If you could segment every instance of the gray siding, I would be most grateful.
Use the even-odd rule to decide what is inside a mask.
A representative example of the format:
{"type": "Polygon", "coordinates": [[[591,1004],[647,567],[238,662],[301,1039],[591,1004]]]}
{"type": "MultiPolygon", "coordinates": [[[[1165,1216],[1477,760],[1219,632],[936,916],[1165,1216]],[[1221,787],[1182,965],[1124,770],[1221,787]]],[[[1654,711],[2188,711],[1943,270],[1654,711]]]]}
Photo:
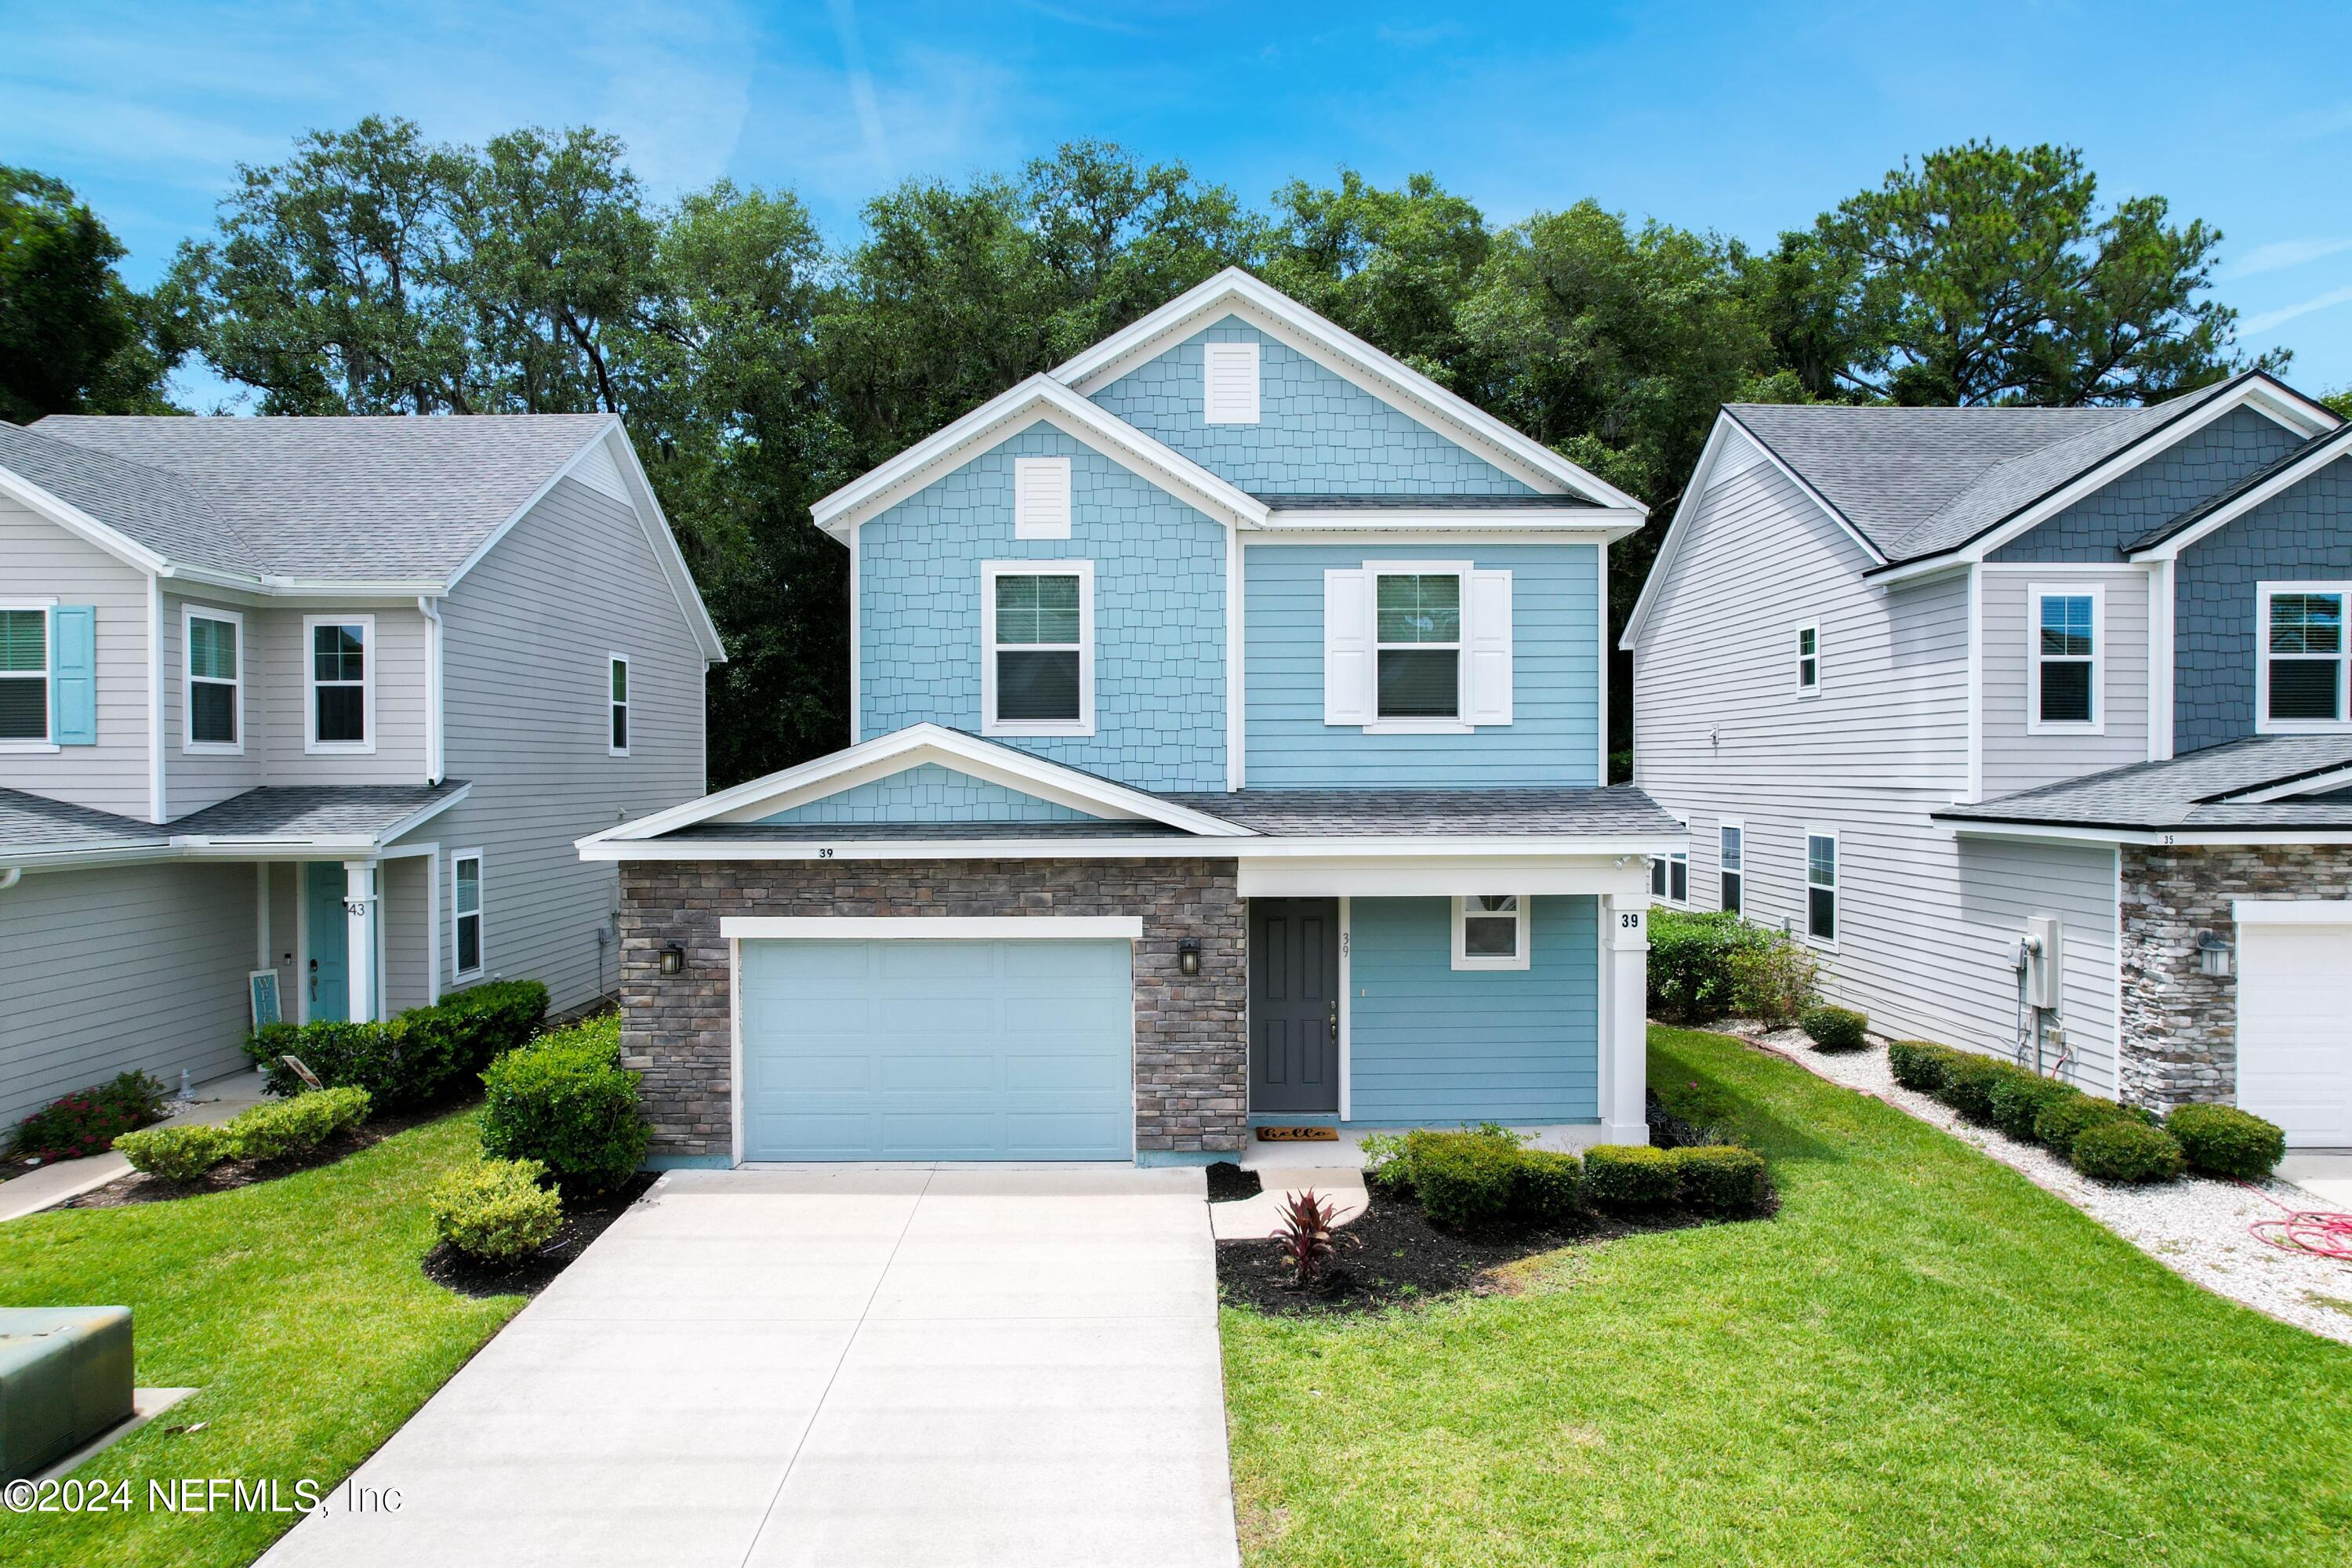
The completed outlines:
{"type": "Polygon", "coordinates": [[[166,742],[165,763],[167,819],[184,816],[265,784],[268,712],[267,675],[250,646],[260,614],[219,596],[163,594],[163,663],[166,742]],[[242,617],[244,641],[238,649],[243,685],[242,752],[188,752],[190,695],[186,674],[186,641],[183,610],[190,605],[200,610],[232,613],[242,617]]]}
{"type": "Polygon", "coordinates": [[[0,498],[0,597],[55,597],[60,604],[94,605],[97,658],[97,744],[62,747],[53,753],[0,749],[0,785],[145,820],[150,817],[148,710],[148,579],[145,574],[10,500],[0,498]]]}
{"type": "Polygon", "coordinates": [[[2301,437],[2251,406],[2239,406],[1994,552],[1990,559],[2001,563],[2112,562],[2121,559],[2122,546],[2209,499],[2300,442],[2301,437]]]}
{"type": "Polygon", "coordinates": [[[2139,568],[2121,567],[2113,572],[2037,572],[2030,567],[1981,571],[1983,795],[1991,797],[2148,759],[2148,574],[2139,568]],[[2079,729],[2035,731],[2031,727],[2029,670],[2039,629],[2032,618],[2034,588],[2097,592],[2103,609],[2105,644],[2096,650],[2097,679],[2093,712],[2103,717],[2097,732],[2079,729]]]}
{"type": "Polygon", "coordinates": [[[2175,750],[2183,752],[2254,734],[2255,729],[2256,585],[2260,581],[2352,579],[2352,466],[2340,458],[2181,552],[2175,567],[2175,750]]]}
{"type": "Polygon", "coordinates": [[[380,917],[383,937],[385,1011],[394,1014],[432,1000],[432,948],[437,928],[429,888],[435,864],[431,857],[414,856],[380,862],[379,873],[380,917]]]}
{"type": "Polygon", "coordinates": [[[1990,889],[1998,852],[1956,839],[1927,818],[1968,788],[1967,579],[1959,573],[1888,592],[1863,581],[1864,551],[1771,466],[1734,462],[1697,504],[1635,648],[1635,782],[1691,825],[1691,901],[1699,908],[1720,907],[1719,827],[1727,818],[1745,823],[1745,910],[1751,920],[1802,930],[1807,833],[1832,830],[1840,836],[1842,941],[1821,956],[1824,991],[1871,1014],[1874,1028],[1984,1049],[2010,1049],[2016,1027],[2012,952],[2022,914],[2047,908],[2068,921],[2069,1025],[2086,1063],[2083,1081],[2105,1088],[2112,1052],[2113,940],[2110,857],[2104,851],[2034,850],[2035,872],[2016,892],[2034,909],[2005,905],[1990,889]],[[1818,697],[1797,695],[1796,628],[1819,623],[1823,675],[1818,697]]]}
{"type": "Polygon", "coordinates": [[[268,783],[274,785],[417,783],[425,777],[425,622],[414,600],[393,605],[321,609],[275,606],[248,614],[247,628],[257,646],[266,687],[263,755],[268,783]],[[369,752],[308,752],[306,615],[374,619],[374,749],[369,752]]]}
{"type": "Polygon", "coordinates": [[[248,1014],[245,983],[257,953],[256,876],[249,863],[139,866],[27,874],[0,900],[0,1121],[12,1121],[66,1093],[137,1068],[152,1072],[175,1088],[183,1068],[199,1082],[239,1068],[248,1014]]]}
{"type": "Polygon", "coordinates": [[[437,844],[441,886],[436,923],[445,988],[454,984],[450,954],[451,854],[467,848],[484,851],[485,975],[544,980],[558,1009],[583,1003],[617,984],[616,952],[595,939],[619,905],[614,868],[581,862],[572,845],[577,837],[704,793],[704,659],[635,513],[624,502],[565,479],[461,582],[443,605],[446,773],[473,784],[470,798],[416,828],[409,841],[437,844]],[[632,659],[632,755],[608,755],[608,653],[632,659]]]}

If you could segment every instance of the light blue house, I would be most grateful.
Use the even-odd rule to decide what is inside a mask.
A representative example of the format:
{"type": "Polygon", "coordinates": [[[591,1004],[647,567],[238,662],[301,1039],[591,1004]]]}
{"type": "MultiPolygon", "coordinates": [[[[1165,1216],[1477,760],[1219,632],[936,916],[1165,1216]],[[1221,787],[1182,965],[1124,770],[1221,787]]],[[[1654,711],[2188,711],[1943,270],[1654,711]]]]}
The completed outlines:
{"type": "Polygon", "coordinates": [[[1107,1159],[1181,1163],[1235,1157],[1256,1124],[1360,1129],[1492,1120],[1537,1127],[1558,1144],[1644,1139],[1643,965],[1648,857],[1681,847],[1683,828],[1634,790],[1604,787],[1606,545],[1642,524],[1640,504],[1241,271],[1226,271],[1055,370],[1025,381],[815,505],[815,520],[851,552],[853,744],[842,752],[583,839],[583,857],[622,863],[625,1037],[654,1110],[657,1163],[887,1159],[1107,1159]]]}

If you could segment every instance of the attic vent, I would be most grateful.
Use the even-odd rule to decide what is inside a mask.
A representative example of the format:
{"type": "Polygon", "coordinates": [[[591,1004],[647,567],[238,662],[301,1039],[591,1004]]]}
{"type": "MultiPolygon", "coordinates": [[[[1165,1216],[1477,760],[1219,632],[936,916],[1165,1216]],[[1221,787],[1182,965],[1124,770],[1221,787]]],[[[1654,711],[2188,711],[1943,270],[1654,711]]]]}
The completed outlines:
{"type": "Polygon", "coordinates": [[[1255,424],[1260,422],[1260,345],[1254,342],[1212,342],[1204,344],[1204,398],[1205,422],[1213,424],[1255,424]]]}
{"type": "Polygon", "coordinates": [[[1016,458],[1014,464],[1014,536],[1019,539],[1068,539],[1071,533],[1071,469],[1069,458],[1016,458]]]}
{"type": "Polygon", "coordinates": [[[589,488],[625,501],[628,498],[620,471],[606,440],[600,438],[572,470],[572,477],[589,488]]]}

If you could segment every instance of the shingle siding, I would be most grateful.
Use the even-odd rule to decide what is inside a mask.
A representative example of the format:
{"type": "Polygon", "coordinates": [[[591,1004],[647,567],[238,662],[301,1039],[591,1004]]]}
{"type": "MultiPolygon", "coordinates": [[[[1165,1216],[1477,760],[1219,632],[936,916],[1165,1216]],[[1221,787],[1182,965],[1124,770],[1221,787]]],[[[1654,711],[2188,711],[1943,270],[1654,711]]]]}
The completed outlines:
{"type": "Polygon", "coordinates": [[[759,818],[764,824],[859,824],[967,822],[1083,822],[1094,820],[1082,812],[929,763],[759,818]]]}
{"type": "Polygon", "coordinates": [[[1992,553],[1991,560],[2004,563],[2116,562],[2124,546],[2161,521],[2195,507],[2298,444],[2302,437],[2252,408],[2242,405],[1992,553]]]}

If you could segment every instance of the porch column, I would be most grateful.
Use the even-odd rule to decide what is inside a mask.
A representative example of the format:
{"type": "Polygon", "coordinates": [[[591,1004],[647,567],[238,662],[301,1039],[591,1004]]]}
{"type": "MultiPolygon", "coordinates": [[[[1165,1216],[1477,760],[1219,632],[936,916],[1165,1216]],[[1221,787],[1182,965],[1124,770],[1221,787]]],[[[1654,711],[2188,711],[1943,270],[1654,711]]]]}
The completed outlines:
{"type": "Polygon", "coordinates": [[[1650,1137],[1646,1118],[1646,973],[1648,896],[1644,893],[1612,893],[1601,900],[1603,923],[1600,1081],[1601,1118],[1609,1142],[1645,1144],[1650,1137]]]}
{"type": "Polygon", "coordinates": [[[343,862],[346,874],[347,1010],[350,1022],[364,1022],[374,1018],[375,977],[373,973],[375,946],[375,925],[377,908],[373,863],[362,859],[343,862]]]}

